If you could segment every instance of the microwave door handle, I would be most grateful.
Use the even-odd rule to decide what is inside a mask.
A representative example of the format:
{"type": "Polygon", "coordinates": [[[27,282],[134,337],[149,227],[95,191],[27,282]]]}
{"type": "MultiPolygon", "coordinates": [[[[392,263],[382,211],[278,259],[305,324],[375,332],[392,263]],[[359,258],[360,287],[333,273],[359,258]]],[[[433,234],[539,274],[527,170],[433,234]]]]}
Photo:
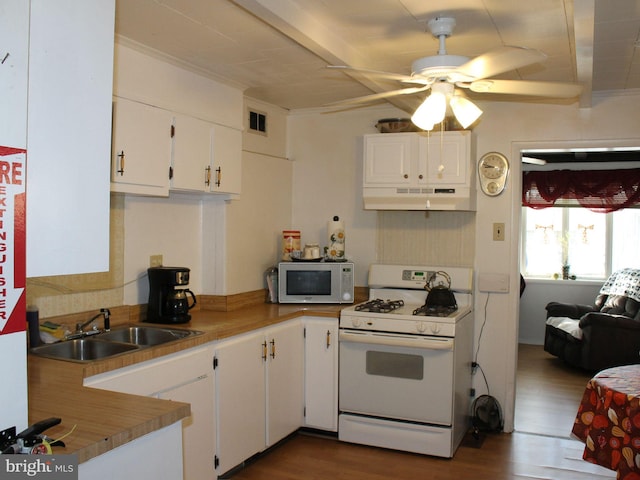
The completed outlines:
{"type": "Polygon", "coordinates": [[[339,334],[339,340],[343,342],[348,342],[403,347],[437,350],[453,350],[454,341],[450,338],[428,337],[413,336],[389,335],[373,333],[353,333],[342,331],[339,334]]]}

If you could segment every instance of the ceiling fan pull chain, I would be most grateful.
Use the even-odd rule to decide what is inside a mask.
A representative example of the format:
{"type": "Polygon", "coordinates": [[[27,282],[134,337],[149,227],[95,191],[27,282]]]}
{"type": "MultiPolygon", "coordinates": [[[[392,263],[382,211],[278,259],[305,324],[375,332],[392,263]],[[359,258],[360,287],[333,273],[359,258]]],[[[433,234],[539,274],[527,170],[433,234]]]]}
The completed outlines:
{"type": "Polygon", "coordinates": [[[441,124],[440,133],[441,131],[440,142],[440,164],[438,168],[438,172],[440,177],[442,177],[442,173],[443,173],[445,168],[443,162],[443,154],[444,132],[444,119],[441,124]]]}

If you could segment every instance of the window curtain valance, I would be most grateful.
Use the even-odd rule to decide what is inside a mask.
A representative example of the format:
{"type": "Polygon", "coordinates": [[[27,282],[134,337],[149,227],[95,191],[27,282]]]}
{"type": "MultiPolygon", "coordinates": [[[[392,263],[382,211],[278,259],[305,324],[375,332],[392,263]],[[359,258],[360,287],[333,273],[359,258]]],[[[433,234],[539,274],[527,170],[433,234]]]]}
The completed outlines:
{"type": "Polygon", "coordinates": [[[596,212],[606,213],[640,204],[640,167],[639,169],[595,170],[577,171],[573,170],[531,171],[523,172],[522,205],[536,209],[540,209],[553,206],[557,200],[576,200],[583,207],[596,212]]]}

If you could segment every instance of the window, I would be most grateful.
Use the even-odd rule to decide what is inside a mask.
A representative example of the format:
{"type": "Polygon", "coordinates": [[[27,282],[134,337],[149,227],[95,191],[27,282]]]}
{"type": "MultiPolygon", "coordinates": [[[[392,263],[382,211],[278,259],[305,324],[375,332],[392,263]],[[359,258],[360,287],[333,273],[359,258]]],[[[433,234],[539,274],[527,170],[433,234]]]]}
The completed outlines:
{"type": "Polygon", "coordinates": [[[640,209],[625,209],[606,214],[594,212],[585,208],[564,206],[546,208],[538,210],[522,207],[522,250],[521,267],[523,275],[530,277],[549,278],[604,279],[612,272],[625,267],[640,268],[640,251],[638,244],[640,237],[640,209]]]}

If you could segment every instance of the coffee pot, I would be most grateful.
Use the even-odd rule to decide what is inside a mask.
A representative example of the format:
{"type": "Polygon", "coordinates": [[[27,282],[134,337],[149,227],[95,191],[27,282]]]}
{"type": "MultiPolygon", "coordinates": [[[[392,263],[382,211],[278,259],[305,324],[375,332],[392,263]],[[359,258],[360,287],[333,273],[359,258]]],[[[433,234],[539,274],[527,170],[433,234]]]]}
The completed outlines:
{"type": "Polygon", "coordinates": [[[178,317],[188,314],[188,310],[194,307],[196,303],[196,298],[192,291],[188,289],[177,289],[168,292],[166,296],[165,309],[165,313],[168,315],[178,317]],[[192,302],[190,305],[187,294],[191,297],[192,302]]]}
{"type": "Polygon", "coordinates": [[[192,318],[188,311],[196,305],[196,297],[191,290],[183,288],[176,288],[188,285],[190,269],[183,267],[152,267],[148,269],[149,285],[149,300],[148,304],[146,322],[157,323],[186,323],[192,318]]]}

